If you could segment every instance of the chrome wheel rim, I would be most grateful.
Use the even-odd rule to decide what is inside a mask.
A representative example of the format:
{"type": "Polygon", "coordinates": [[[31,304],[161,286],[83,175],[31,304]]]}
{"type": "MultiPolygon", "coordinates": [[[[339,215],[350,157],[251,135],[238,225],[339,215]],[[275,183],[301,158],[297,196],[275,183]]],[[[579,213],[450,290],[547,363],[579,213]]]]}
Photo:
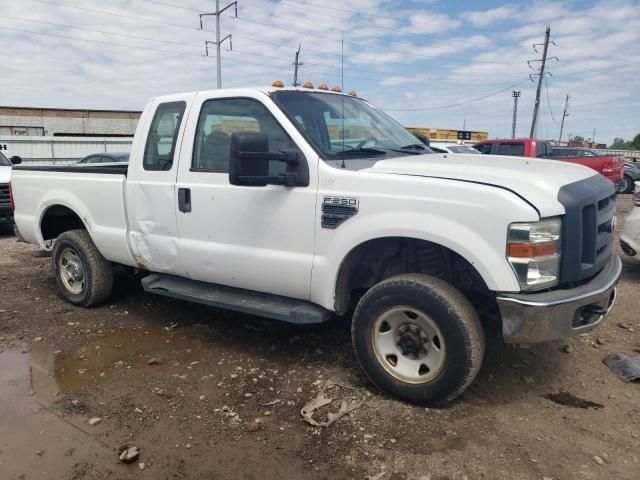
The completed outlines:
{"type": "Polygon", "coordinates": [[[68,291],[73,294],[80,294],[83,290],[85,286],[85,282],[86,274],[84,266],[80,258],[76,252],[66,247],[62,252],[59,258],[58,263],[59,276],[63,284],[68,291]]]}
{"type": "Polygon", "coordinates": [[[443,369],[446,361],[446,346],[443,335],[435,322],[427,315],[413,307],[403,306],[398,306],[385,311],[375,320],[372,332],[372,344],[377,360],[386,371],[398,380],[408,383],[419,384],[429,382],[438,376],[443,369]]]}
{"type": "Polygon", "coordinates": [[[622,181],[618,182],[617,187],[617,193],[624,193],[628,191],[630,186],[630,182],[625,176],[622,181]]]}

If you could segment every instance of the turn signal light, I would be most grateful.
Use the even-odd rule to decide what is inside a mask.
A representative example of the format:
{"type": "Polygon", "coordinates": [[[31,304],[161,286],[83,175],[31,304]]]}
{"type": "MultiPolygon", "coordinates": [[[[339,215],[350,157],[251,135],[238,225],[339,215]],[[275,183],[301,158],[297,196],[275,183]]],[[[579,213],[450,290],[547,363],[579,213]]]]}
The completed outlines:
{"type": "Polygon", "coordinates": [[[550,241],[552,242],[538,243],[509,243],[508,250],[508,256],[516,258],[532,258],[546,256],[555,254],[558,250],[556,241],[550,241]]]}
{"type": "Polygon", "coordinates": [[[273,87],[282,88],[285,86],[283,81],[279,80],[275,80],[272,84],[273,87]]]}
{"type": "Polygon", "coordinates": [[[314,86],[312,82],[306,82],[303,84],[303,88],[307,88],[312,89],[314,88],[314,86]]]}

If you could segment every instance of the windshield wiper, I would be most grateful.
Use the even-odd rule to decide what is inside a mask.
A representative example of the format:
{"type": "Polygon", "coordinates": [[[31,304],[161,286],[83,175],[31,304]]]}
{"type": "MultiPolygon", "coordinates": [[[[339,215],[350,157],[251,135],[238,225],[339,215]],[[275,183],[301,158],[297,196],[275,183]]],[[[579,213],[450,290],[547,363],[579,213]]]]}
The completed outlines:
{"type": "Polygon", "coordinates": [[[361,148],[345,150],[334,155],[339,156],[344,155],[361,154],[384,155],[388,152],[387,151],[379,148],[369,147],[361,147],[361,148]]]}
{"type": "Polygon", "coordinates": [[[407,145],[400,147],[401,150],[425,150],[428,148],[424,145],[420,144],[411,144],[407,145]]]}

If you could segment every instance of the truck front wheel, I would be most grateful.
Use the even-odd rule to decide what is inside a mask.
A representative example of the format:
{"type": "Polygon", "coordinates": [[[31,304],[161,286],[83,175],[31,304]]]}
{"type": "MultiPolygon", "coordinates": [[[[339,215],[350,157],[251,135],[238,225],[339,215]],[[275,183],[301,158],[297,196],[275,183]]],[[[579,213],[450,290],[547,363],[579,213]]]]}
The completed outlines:
{"type": "Polygon", "coordinates": [[[90,307],[106,301],[112,293],[113,283],[113,272],[111,264],[102,256],[86,230],[71,230],[60,235],[55,242],[52,255],[53,266],[58,287],[64,299],[75,305],[83,307],[90,307]]]}
{"type": "Polygon", "coordinates": [[[462,393],[474,379],[479,371],[483,360],[485,345],[483,329],[474,308],[462,293],[449,284],[435,277],[422,274],[403,274],[385,280],[372,287],[362,298],[356,308],[352,323],[352,339],[356,355],[363,370],[371,381],[387,393],[406,401],[435,406],[449,402],[462,393]]]}

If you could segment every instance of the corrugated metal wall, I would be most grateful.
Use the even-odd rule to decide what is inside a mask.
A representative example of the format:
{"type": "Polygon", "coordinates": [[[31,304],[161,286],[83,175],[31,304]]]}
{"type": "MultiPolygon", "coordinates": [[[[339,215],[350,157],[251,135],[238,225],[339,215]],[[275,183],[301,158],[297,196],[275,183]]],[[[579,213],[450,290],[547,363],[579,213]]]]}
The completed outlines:
{"type": "Polygon", "coordinates": [[[91,154],[105,152],[130,152],[132,138],[104,138],[96,137],[92,138],[80,137],[46,137],[40,136],[30,137],[0,136],[0,150],[8,158],[15,155],[20,156],[26,165],[62,165],[74,163],[91,154]]]}

